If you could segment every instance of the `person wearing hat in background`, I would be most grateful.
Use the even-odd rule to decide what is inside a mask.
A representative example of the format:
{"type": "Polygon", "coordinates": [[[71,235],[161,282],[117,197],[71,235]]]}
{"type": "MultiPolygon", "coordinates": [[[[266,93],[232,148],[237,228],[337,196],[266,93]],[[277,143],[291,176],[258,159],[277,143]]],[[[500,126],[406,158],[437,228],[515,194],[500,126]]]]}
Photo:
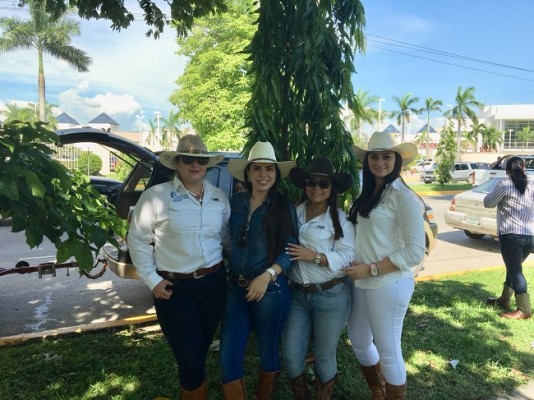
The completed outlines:
{"type": "Polygon", "coordinates": [[[153,293],[158,321],[177,362],[180,388],[180,399],[185,400],[208,400],[205,368],[207,353],[221,319],[226,291],[226,275],[222,260],[223,242],[230,216],[230,204],[224,193],[220,189],[213,186],[205,179],[207,169],[223,160],[223,155],[210,155],[199,136],[187,135],[179,139],[177,151],[168,151],[161,154],[159,160],[163,166],[177,171],[173,180],[152,187],[143,192],[134,210],[127,238],[130,255],[138,273],[153,293]]]}
{"type": "Polygon", "coordinates": [[[287,251],[294,261],[299,262],[291,268],[289,275],[292,298],[292,305],[283,335],[282,344],[285,371],[290,381],[295,400],[306,400],[312,398],[305,371],[307,350],[311,335],[316,377],[316,399],[330,400],[337,373],[336,351],[341,333],[345,327],[350,310],[350,289],[342,269],[354,260],[354,227],[342,210],[338,208],[338,195],[349,189],[352,183],[352,176],[347,173],[336,173],[329,157],[316,157],[307,170],[295,168],[290,171],[289,178],[291,182],[303,190],[297,209],[299,224],[299,244],[289,244],[287,251]]]}
{"type": "Polygon", "coordinates": [[[403,322],[414,290],[415,281],[412,269],[422,261],[425,254],[424,215],[424,204],[420,197],[408,187],[400,176],[402,167],[413,161],[417,155],[417,147],[412,143],[396,144],[391,134],[384,132],[375,132],[370,139],[366,149],[353,145],[356,158],[363,163],[363,183],[361,193],[351,207],[349,218],[355,225],[355,235],[356,261],[344,270],[353,281],[353,299],[352,308],[348,321],[348,334],[354,351],[374,399],[404,399],[406,392],[406,370],[401,347],[403,322]]]}
{"type": "Polygon", "coordinates": [[[251,332],[255,331],[260,361],[260,370],[255,390],[256,398],[260,400],[271,399],[275,382],[281,370],[279,350],[280,338],[289,310],[291,302],[288,284],[285,276],[291,264],[290,256],[285,251],[286,243],[296,243],[298,234],[295,207],[278,192],[280,182],[296,164],[292,161],[278,162],[271,143],[258,141],[251,149],[247,159],[230,160],[228,169],[235,178],[245,183],[247,191],[233,194],[231,200],[229,268],[230,279],[221,327],[220,348],[220,359],[224,398],[228,400],[239,400],[247,398],[244,379],[244,362],[246,345],[251,332]]]}

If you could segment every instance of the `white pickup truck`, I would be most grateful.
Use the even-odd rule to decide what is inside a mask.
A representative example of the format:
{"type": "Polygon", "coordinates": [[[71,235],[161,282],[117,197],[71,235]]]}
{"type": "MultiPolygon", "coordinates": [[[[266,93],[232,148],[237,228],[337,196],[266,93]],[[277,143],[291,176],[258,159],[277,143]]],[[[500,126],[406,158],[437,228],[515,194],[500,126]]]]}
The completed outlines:
{"type": "MultiPolygon", "coordinates": [[[[497,177],[501,177],[506,176],[506,163],[508,159],[516,155],[505,155],[502,159],[492,166],[492,169],[486,170],[477,170],[474,175],[473,186],[477,186],[485,182],[490,179],[497,177]]],[[[526,171],[527,175],[534,175],[534,155],[518,155],[516,156],[522,157],[525,161],[526,171]]]]}

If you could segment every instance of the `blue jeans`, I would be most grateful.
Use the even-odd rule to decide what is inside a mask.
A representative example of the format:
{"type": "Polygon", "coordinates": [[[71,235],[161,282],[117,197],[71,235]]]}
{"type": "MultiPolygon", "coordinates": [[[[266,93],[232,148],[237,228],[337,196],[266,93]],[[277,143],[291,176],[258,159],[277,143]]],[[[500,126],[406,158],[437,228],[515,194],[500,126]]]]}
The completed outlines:
{"type": "Polygon", "coordinates": [[[527,283],[523,271],[522,264],[534,248],[534,236],[515,234],[506,234],[504,235],[499,235],[499,240],[502,257],[506,267],[506,284],[514,289],[516,295],[527,293],[527,283]]]}
{"type": "Polygon", "coordinates": [[[168,300],[154,299],[155,307],[160,326],[170,346],[178,366],[180,386],[189,391],[197,389],[205,380],[206,359],[209,347],[212,341],[221,318],[225,298],[226,284],[226,276],[224,267],[199,279],[174,280],[172,288],[172,297],[168,300]]]}
{"type": "Polygon", "coordinates": [[[265,372],[275,372],[281,370],[281,363],[279,351],[281,333],[287,318],[291,303],[289,289],[287,281],[284,276],[279,276],[276,282],[270,283],[264,296],[259,302],[255,301],[249,302],[244,298],[247,292],[245,287],[241,287],[234,283],[230,283],[228,290],[221,328],[220,359],[222,374],[222,382],[227,383],[244,377],[244,360],[246,345],[250,334],[253,330],[256,335],[260,361],[260,369],[265,372]]]}
{"type": "Polygon", "coordinates": [[[307,294],[298,289],[292,289],[292,305],[283,335],[282,345],[284,362],[286,373],[289,379],[293,379],[301,375],[305,369],[305,361],[310,335],[312,336],[313,354],[315,358],[315,370],[321,382],[325,383],[331,380],[337,372],[336,352],[340,336],[346,324],[351,305],[350,290],[347,283],[343,282],[325,291],[312,294],[307,294]]]}

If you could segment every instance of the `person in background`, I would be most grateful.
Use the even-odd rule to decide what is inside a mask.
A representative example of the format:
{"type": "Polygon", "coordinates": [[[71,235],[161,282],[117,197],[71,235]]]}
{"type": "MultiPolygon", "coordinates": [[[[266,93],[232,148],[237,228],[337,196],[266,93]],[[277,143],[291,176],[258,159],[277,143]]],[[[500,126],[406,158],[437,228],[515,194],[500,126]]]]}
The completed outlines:
{"type": "Polygon", "coordinates": [[[346,325],[350,309],[350,289],[342,269],[354,260],[354,227],[342,210],[338,208],[338,195],[349,189],[352,183],[352,176],[347,173],[336,173],[329,157],[316,157],[307,170],[295,168],[290,171],[289,178],[292,183],[303,190],[297,209],[299,224],[299,244],[289,244],[287,252],[297,264],[292,267],[289,273],[292,301],[291,309],[283,334],[282,345],[285,370],[290,381],[295,400],[307,400],[312,398],[305,371],[307,350],[311,335],[316,377],[316,399],[330,400],[337,373],[336,351],[341,334],[346,325]]]}
{"type": "Polygon", "coordinates": [[[234,179],[234,187],[233,191],[234,193],[238,193],[243,192],[247,190],[243,182],[236,179],[234,179]]]}
{"type": "Polygon", "coordinates": [[[507,311],[510,307],[511,297],[515,292],[516,310],[502,313],[502,317],[510,319],[531,319],[531,308],[526,279],[523,273],[523,262],[534,249],[534,192],[533,183],[529,181],[525,172],[525,161],[520,157],[515,156],[507,159],[506,168],[507,178],[499,181],[491,193],[487,194],[484,200],[484,206],[488,208],[497,207],[497,224],[501,254],[506,267],[506,276],[501,297],[491,297],[486,300],[487,305],[499,306],[507,311]]]}
{"type": "Polygon", "coordinates": [[[230,280],[221,328],[220,357],[224,398],[228,400],[247,399],[244,380],[244,362],[246,345],[251,332],[255,331],[260,361],[260,371],[255,390],[256,398],[260,400],[271,399],[276,378],[280,375],[281,365],[279,352],[280,338],[291,304],[288,282],[285,276],[291,264],[290,258],[285,249],[286,243],[297,243],[298,230],[294,206],[278,192],[278,188],[281,181],[296,164],[292,161],[278,162],[272,145],[268,142],[258,142],[251,148],[248,159],[236,159],[229,162],[228,169],[235,178],[245,183],[247,191],[234,194],[231,200],[229,268],[230,280]]]}
{"type": "Polygon", "coordinates": [[[222,260],[222,244],[230,216],[230,204],[224,193],[205,179],[207,169],[223,160],[223,156],[210,155],[199,136],[187,135],[179,140],[177,151],[168,151],[161,154],[159,162],[166,167],[177,171],[172,181],[154,186],[143,192],[134,210],[127,238],[131,258],[140,276],[153,293],[155,307],[159,323],[178,365],[180,389],[180,399],[185,400],[208,400],[206,377],[206,357],[222,315],[226,286],[226,275],[222,260]]]}
{"type": "Polygon", "coordinates": [[[352,309],[348,322],[348,334],[365,378],[374,399],[404,399],[407,391],[406,370],[401,347],[403,323],[414,289],[415,280],[412,269],[422,261],[425,255],[424,212],[424,203],[405,183],[400,176],[402,166],[411,163],[417,155],[417,147],[412,143],[396,144],[391,134],[384,132],[375,132],[370,139],[366,149],[353,145],[356,158],[363,163],[363,180],[362,191],[351,207],[349,218],[355,225],[356,262],[346,269],[347,275],[354,280],[352,309]]]}

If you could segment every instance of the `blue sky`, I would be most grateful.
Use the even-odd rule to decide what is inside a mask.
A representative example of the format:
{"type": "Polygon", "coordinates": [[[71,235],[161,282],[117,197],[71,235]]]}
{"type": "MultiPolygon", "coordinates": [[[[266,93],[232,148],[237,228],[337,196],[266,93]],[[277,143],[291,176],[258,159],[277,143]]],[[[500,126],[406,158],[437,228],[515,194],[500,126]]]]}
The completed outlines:
{"type": "MultiPolygon", "coordinates": [[[[534,103],[534,31],[532,24],[534,0],[514,0],[507,2],[499,0],[450,0],[446,2],[415,0],[362,0],[366,13],[367,50],[365,56],[358,55],[355,60],[356,74],[353,79],[355,89],[361,89],[386,100],[382,103],[382,110],[394,110],[393,96],[402,96],[407,93],[419,97],[421,106],[427,97],[442,100],[444,105],[453,104],[457,88],[475,86],[477,99],[488,105],[534,103]],[[453,53],[456,57],[443,57],[442,52],[453,53]]],[[[185,60],[175,54],[177,47],[172,30],[168,28],[160,40],[145,37],[146,26],[140,21],[120,32],[111,31],[108,21],[80,20],[82,35],[73,39],[73,44],[85,50],[94,59],[89,73],[78,73],[72,68],[50,57],[45,57],[45,67],[48,101],[55,104],[83,124],[104,111],[118,121],[122,130],[137,130],[138,122],[146,123],[158,110],[165,118],[172,108],[167,98],[176,88],[176,80],[183,70],[185,60]]],[[[34,51],[0,53],[0,106],[11,101],[33,102],[37,100],[37,66],[34,51]]],[[[12,9],[14,0],[0,0],[0,16],[16,16],[26,19],[27,13],[12,9]]],[[[427,121],[422,116],[412,122],[411,133],[415,132],[427,121]]],[[[438,126],[444,124],[439,112],[433,115],[432,124],[438,126]]]]}

